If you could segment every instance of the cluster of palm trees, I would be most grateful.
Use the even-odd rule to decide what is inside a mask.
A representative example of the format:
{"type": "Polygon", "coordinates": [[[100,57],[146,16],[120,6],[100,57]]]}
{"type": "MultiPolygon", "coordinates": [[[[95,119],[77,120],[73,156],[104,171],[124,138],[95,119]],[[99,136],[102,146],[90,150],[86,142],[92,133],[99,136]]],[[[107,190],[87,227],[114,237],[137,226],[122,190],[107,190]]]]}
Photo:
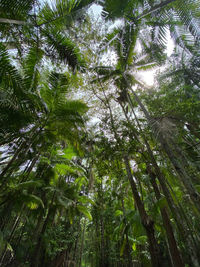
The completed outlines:
{"type": "MultiPolygon", "coordinates": [[[[198,75],[199,69],[199,18],[200,6],[197,0],[186,0],[183,5],[181,0],[155,1],[151,0],[101,1],[82,0],[28,1],[24,0],[12,1],[0,0],[0,96],[0,119],[1,123],[0,134],[1,153],[0,164],[1,175],[0,184],[0,266],[58,266],[74,264],[88,264],[99,267],[114,266],[133,266],[134,262],[140,262],[142,266],[200,266],[199,244],[199,168],[198,164],[199,150],[199,97],[198,90],[200,86],[198,75]],[[79,25],[87,24],[86,11],[95,2],[103,7],[102,16],[105,21],[120,19],[120,25],[104,35],[101,41],[84,54],[86,50],[78,32],[75,37],[70,29],[74,28],[78,31],[79,25]],[[81,100],[72,100],[74,88],[82,86],[89,90],[85,93],[97,99],[97,108],[102,115],[100,124],[94,129],[87,124],[87,116],[88,106],[81,100]],[[160,75],[155,89],[148,90],[144,83],[139,79],[138,72],[160,67],[164,63],[166,69],[165,74],[160,75]],[[177,52],[173,56],[171,62],[167,61],[165,50],[169,31],[174,41],[177,52]],[[115,60],[109,66],[94,62],[97,58],[106,57],[106,51],[113,52],[115,60]],[[93,49],[96,53],[91,54],[90,61],[86,59],[93,49]],[[173,59],[179,62],[174,64],[173,59]]],[[[102,34],[102,29],[94,30],[99,34],[97,41],[102,34]]]]}

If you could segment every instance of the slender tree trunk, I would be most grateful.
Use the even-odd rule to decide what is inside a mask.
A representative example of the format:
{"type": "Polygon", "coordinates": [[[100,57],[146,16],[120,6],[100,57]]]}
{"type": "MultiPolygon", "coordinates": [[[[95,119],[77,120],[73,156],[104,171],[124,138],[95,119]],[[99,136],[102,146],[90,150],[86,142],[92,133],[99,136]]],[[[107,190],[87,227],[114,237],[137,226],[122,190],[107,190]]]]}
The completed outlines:
{"type": "Polygon", "coordinates": [[[162,257],[160,251],[159,246],[155,237],[154,228],[154,223],[152,219],[148,216],[145,210],[144,205],[141,200],[137,190],[137,187],[135,183],[131,173],[131,170],[128,159],[125,155],[124,160],[126,167],[127,174],[131,187],[134,199],[138,209],[141,219],[143,225],[146,231],[148,240],[149,242],[149,250],[150,250],[152,266],[157,267],[161,267],[162,265],[162,257]]]}
{"type": "MultiPolygon", "coordinates": [[[[152,120],[151,116],[137,95],[132,89],[129,85],[129,84],[125,75],[123,75],[124,78],[127,84],[127,86],[131,91],[136,101],[139,105],[144,114],[147,119],[148,122],[152,129],[155,136],[158,136],[159,141],[169,158],[177,173],[179,178],[184,185],[187,190],[189,195],[190,195],[191,199],[195,205],[198,211],[200,212],[200,204],[199,206],[200,200],[200,196],[195,189],[192,184],[189,177],[183,167],[179,162],[174,156],[169,146],[165,140],[165,139],[159,129],[159,126],[157,121],[152,120]]],[[[128,101],[131,107],[133,108],[133,104],[130,96],[127,92],[128,101]]]]}
{"type": "Polygon", "coordinates": [[[79,238],[80,237],[81,229],[80,219],[79,218],[78,225],[78,231],[75,241],[74,251],[72,259],[74,260],[72,261],[75,261],[78,265],[77,257],[78,259],[77,255],[79,238]]]}
{"type": "Polygon", "coordinates": [[[11,218],[11,214],[12,206],[11,202],[7,203],[4,207],[3,210],[0,215],[0,230],[3,232],[6,225],[9,225],[9,222],[11,218]]]}
{"type": "Polygon", "coordinates": [[[26,142],[24,141],[22,141],[19,147],[15,153],[12,158],[7,165],[2,171],[0,175],[1,179],[2,178],[4,177],[6,173],[14,162],[15,162],[16,159],[20,153],[24,148],[26,146],[26,142]]]}
{"type": "Polygon", "coordinates": [[[172,151],[169,145],[165,140],[162,134],[159,134],[158,136],[161,144],[164,150],[168,156],[180,180],[185,187],[191,199],[200,213],[200,196],[197,192],[193,185],[191,181],[191,179],[188,175],[184,167],[177,158],[172,151]]]}
{"type": "MultiPolygon", "coordinates": [[[[166,184],[165,176],[164,175],[160,169],[157,163],[152,150],[149,144],[144,135],[143,134],[143,139],[149,155],[157,177],[160,183],[163,192],[166,198],[171,211],[176,222],[176,224],[178,228],[181,235],[181,239],[182,239],[184,243],[187,243],[187,249],[191,252],[188,254],[190,259],[189,258],[190,263],[193,262],[194,266],[198,266],[197,262],[198,256],[198,250],[194,243],[188,235],[186,230],[185,223],[182,219],[182,217],[174,202],[166,184]]],[[[138,100],[141,105],[142,111],[144,108],[144,113],[146,112],[145,116],[146,116],[148,120],[150,120],[150,116],[147,111],[146,109],[141,102],[139,98],[138,100]]],[[[132,111],[134,115],[139,128],[142,134],[142,128],[141,130],[140,124],[134,111],[132,104],[131,99],[130,99],[132,111]]]]}
{"type": "MultiPolygon", "coordinates": [[[[31,134],[27,142],[27,140],[22,141],[19,147],[10,161],[6,167],[5,167],[0,175],[0,176],[2,180],[0,188],[2,191],[2,189],[5,185],[7,183],[7,179],[4,178],[6,178],[5,175],[7,176],[12,174],[13,170],[16,167],[14,166],[13,168],[14,163],[16,163],[17,159],[22,153],[23,151],[23,158],[22,162],[24,160],[24,156],[26,155],[30,148],[33,143],[39,134],[41,130],[41,128],[37,133],[37,127],[36,125],[34,129],[31,134]],[[23,150],[24,148],[24,152],[23,150]]],[[[20,159],[17,165],[18,166],[20,166],[21,162],[21,160],[20,159]]]]}
{"type": "Polygon", "coordinates": [[[53,203],[55,195],[55,190],[54,192],[51,200],[51,204],[49,205],[49,209],[45,220],[44,221],[42,228],[38,236],[38,238],[37,242],[35,246],[35,250],[32,257],[31,262],[31,267],[37,267],[39,266],[40,254],[42,246],[42,239],[46,230],[48,224],[51,216],[55,211],[53,208],[53,203]]]}
{"type": "MultiPolygon", "coordinates": [[[[10,243],[12,239],[16,229],[20,221],[24,207],[24,204],[21,208],[19,215],[16,216],[14,220],[14,223],[9,236],[7,242],[10,243]]],[[[3,263],[7,252],[7,244],[6,244],[1,255],[0,261],[0,265],[1,267],[3,263]]]]}
{"type": "MultiPolygon", "coordinates": [[[[174,267],[184,267],[184,264],[179,250],[175,239],[173,231],[168,214],[167,209],[168,208],[165,207],[161,208],[161,213],[163,221],[163,222],[166,232],[170,252],[174,267]]],[[[153,187],[156,197],[156,198],[158,201],[161,197],[161,195],[156,182],[156,177],[154,173],[152,171],[150,167],[147,168],[148,174],[149,174],[151,179],[151,183],[153,187]]]]}
{"type": "Polygon", "coordinates": [[[29,165],[25,173],[26,174],[22,179],[20,182],[23,183],[21,182],[27,181],[27,180],[29,176],[37,161],[39,159],[40,153],[34,157],[30,165],[30,167],[29,165]]]}
{"type": "MultiPolygon", "coordinates": [[[[128,267],[132,267],[132,261],[131,252],[131,248],[129,242],[128,235],[128,231],[127,228],[125,232],[126,242],[126,249],[128,261],[128,267]]],[[[122,204],[122,208],[123,212],[124,220],[126,226],[128,225],[127,222],[125,211],[124,202],[123,196],[124,197],[122,194],[122,201],[121,199],[122,204]]]]}
{"type": "Polygon", "coordinates": [[[84,220],[83,227],[82,235],[81,240],[81,244],[79,258],[79,265],[77,266],[81,267],[82,257],[84,245],[85,232],[86,226],[86,220],[84,220]]]}

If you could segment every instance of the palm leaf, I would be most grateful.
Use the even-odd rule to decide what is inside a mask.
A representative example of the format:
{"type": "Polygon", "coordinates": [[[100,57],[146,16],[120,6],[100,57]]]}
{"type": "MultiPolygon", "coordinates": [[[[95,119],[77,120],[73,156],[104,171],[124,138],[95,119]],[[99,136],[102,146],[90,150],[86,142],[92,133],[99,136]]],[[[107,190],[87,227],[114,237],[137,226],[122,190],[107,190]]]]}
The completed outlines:
{"type": "Polygon", "coordinates": [[[118,35],[121,30],[120,28],[114,28],[111,33],[106,34],[102,41],[102,43],[100,45],[100,51],[103,52],[101,51],[106,51],[107,49],[111,49],[110,48],[114,43],[118,37],[118,35]]]}
{"type": "Polygon", "coordinates": [[[17,70],[10,62],[10,57],[5,47],[1,44],[0,45],[0,83],[2,86],[2,88],[12,88],[15,93],[16,97],[20,95],[22,91],[21,90],[23,86],[23,82],[22,78],[17,70]]]}
{"type": "Polygon", "coordinates": [[[191,0],[187,0],[184,2],[184,6],[179,0],[175,5],[176,11],[182,22],[186,27],[195,39],[200,40],[200,23],[199,19],[200,15],[200,5],[199,1],[191,0]]]}
{"type": "Polygon", "coordinates": [[[27,89],[29,90],[36,91],[37,85],[38,85],[39,75],[39,69],[38,71],[39,63],[41,62],[43,55],[44,54],[42,50],[37,47],[31,47],[25,60],[23,66],[24,64],[24,75],[25,75],[24,79],[26,86],[27,89]]]}
{"type": "Polygon", "coordinates": [[[87,208],[87,207],[81,205],[77,205],[77,209],[82,213],[91,221],[92,220],[92,216],[88,209],[87,208]]]}
{"type": "Polygon", "coordinates": [[[107,0],[105,1],[99,1],[98,5],[99,4],[103,7],[102,16],[107,20],[112,20],[123,17],[125,15],[123,14],[130,15],[131,15],[133,10],[134,10],[134,6],[135,8],[137,4],[137,1],[133,1],[125,0],[124,1],[118,0],[107,0]]]}
{"type": "Polygon", "coordinates": [[[73,19],[77,15],[83,15],[83,9],[87,7],[95,1],[93,0],[57,0],[54,2],[50,2],[52,3],[46,2],[45,4],[38,16],[38,25],[41,26],[45,24],[53,23],[55,25],[59,27],[64,21],[64,24],[69,26],[73,19]]]}
{"type": "Polygon", "coordinates": [[[21,190],[29,188],[33,188],[36,187],[41,186],[41,183],[37,181],[30,180],[30,181],[20,183],[16,185],[12,186],[11,187],[12,191],[13,189],[16,190],[21,190]]]}
{"type": "Polygon", "coordinates": [[[46,2],[39,14],[38,19],[38,25],[40,26],[49,23],[54,23],[58,24],[60,20],[61,20],[65,19],[65,23],[66,23],[66,16],[68,20],[69,18],[70,20],[70,15],[73,10],[78,5],[79,1],[77,0],[58,0],[54,2],[46,2]]]}
{"type": "Polygon", "coordinates": [[[31,208],[33,205],[35,209],[36,208],[38,208],[36,207],[41,206],[43,208],[44,208],[44,204],[41,198],[35,195],[27,193],[24,189],[24,191],[21,191],[20,198],[18,198],[18,201],[21,201],[27,205],[27,206],[31,208]]]}
{"type": "Polygon", "coordinates": [[[85,62],[82,55],[74,42],[69,38],[62,33],[61,32],[57,32],[57,28],[52,27],[47,30],[44,30],[43,33],[46,38],[46,41],[49,46],[47,49],[48,53],[48,57],[49,56],[56,62],[60,60],[64,63],[69,65],[72,69],[74,72],[77,68],[78,69],[84,70],[82,69],[85,68],[85,62]]]}
{"type": "Polygon", "coordinates": [[[0,3],[0,18],[5,18],[17,20],[25,20],[27,16],[30,12],[32,10],[33,4],[36,2],[33,0],[28,0],[30,1],[24,0],[8,0],[10,1],[5,0],[1,0],[0,3]]]}

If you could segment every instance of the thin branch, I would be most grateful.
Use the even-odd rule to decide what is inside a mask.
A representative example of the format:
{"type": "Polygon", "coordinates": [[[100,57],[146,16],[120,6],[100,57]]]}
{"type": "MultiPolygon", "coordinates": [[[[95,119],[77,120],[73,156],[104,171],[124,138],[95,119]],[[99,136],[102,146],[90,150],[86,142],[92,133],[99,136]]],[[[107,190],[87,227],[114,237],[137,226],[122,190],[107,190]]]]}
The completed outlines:
{"type": "Polygon", "coordinates": [[[12,24],[23,25],[27,24],[27,22],[25,21],[16,20],[3,18],[0,18],[0,23],[12,24]]]}
{"type": "Polygon", "coordinates": [[[170,4],[171,3],[177,1],[175,0],[167,0],[163,2],[160,2],[162,3],[156,5],[149,10],[144,11],[142,14],[136,17],[128,17],[135,22],[144,17],[145,17],[150,14],[170,4]]]}

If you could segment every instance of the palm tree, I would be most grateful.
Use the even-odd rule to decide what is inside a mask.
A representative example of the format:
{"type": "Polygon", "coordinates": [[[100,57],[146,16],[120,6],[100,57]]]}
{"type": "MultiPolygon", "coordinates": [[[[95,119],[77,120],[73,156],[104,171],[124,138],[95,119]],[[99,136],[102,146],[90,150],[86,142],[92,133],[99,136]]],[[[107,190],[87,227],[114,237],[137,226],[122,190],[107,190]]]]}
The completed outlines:
{"type": "MultiPolygon", "coordinates": [[[[198,209],[199,195],[193,186],[190,178],[183,166],[181,166],[180,162],[176,160],[174,156],[170,146],[165,139],[160,129],[159,123],[153,119],[151,115],[147,110],[141,101],[136,93],[132,90],[131,86],[137,83],[140,87],[144,87],[136,78],[131,75],[133,68],[138,69],[145,69],[153,66],[151,62],[151,57],[154,52],[158,59],[161,53],[159,49],[156,48],[154,43],[152,49],[149,49],[151,52],[150,56],[146,56],[146,58],[136,62],[132,64],[133,60],[134,60],[133,51],[136,41],[138,29],[131,25],[125,22],[125,26],[124,30],[114,31],[114,37],[112,32],[108,38],[107,37],[109,44],[114,44],[117,53],[118,61],[116,65],[116,69],[109,67],[97,67],[96,70],[99,76],[96,80],[100,80],[104,81],[113,77],[114,82],[120,89],[120,95],[117,101],[125,102],[129,102],[130,105],[133,106],[131,98],[128,92],[129,89],[134,97],[144,114],[153,130],[155,135],[159,137],[159,141],[166,152],[168,156],[179,176],[179,177],[186,188],[191,198],[191,199],[198,209]],[[116,79],[116,75],[118,76],[116,79]]],[[[146,44],[142,43],[148,48],[146,44]]]]}
{"type": "Polygon", "coordinates": [[[34,47],[38,49],[35,50],[35,58],[40,57],[40,51],[43,50],[43,56],[55,63],[62,61],[65,65],[67,63],[70,68],[75,72],[76,69],[83,68],[85,67],[85,62],[82,55],[69,33],[69,26],[76,21],[78,22],[86,9],[86,8],[90,6],[93,1],[87,0],[80,1],[74,0],[57,0],[55,5],[48,2],[42,4],[37,1],[29,1],[29,4],[24,4],[24,1],[18,1],[16,6],[13,1],[9,2],[3,1],[0,5],[0,11],[2,11],[2,16],[6,17],[6,21],[3,17],[0,23],[6,28],[2,27],[1,40],[8,49],[17,49],[16,55],[21,61],[28,48],[34,47]],[[14,20],[19,18],[23,21],[14,20]]]}
{"type": "MultiPolygon", "coordinates": [[[[58,202],[67,209],[67,204],[65,205],[66,196],[61,196],[61,192],[57,192],[57,189],[53,190],[52,184],[50,189],[54,191],[54,197],[50,194],[45,196],[44,192],[40,189],[42,184],[46,182],[48,184],[52,175],[50,171],[53,168],[47,164],[40,164],[44,159],[52,164],[58,162],[64,162],[64,166],[68,173],[71,168],[67,164],[69,160],[58,157],[59,151],[63,145],[65,147],[71,145],[78,154],[81,153],[80,141],[84,127],[84,120],[83,115],[88,109],[86,105],[79,101],[69,101],[66,97],[70,83],[70,76],[63,74],[54,72],[47,74],[47,78],[43,82],[35,77],[34,90],[37,95],[33,98],[31,91],[28,95],[29,105],[25,106],[28,111],[30,107],[34,108],[31,112],[35,112],[30,124],[27,125],[24,131],[24,135],[20,136],[22,128],[19,128],[18,136],[14,138],[11,142],[6,139],[5,143],[12,144],[8,157],[10,160],[4,164],[1,174],[1,201],[2,211],[6,218],[11,215],[12,209],[17,210],[12,202],[16,202],[18,206],[22,203],[21,208],[17,214],[17,224],[15,217],[13,223],[13,229],[12,236],[5,237],[8,243],[12,242],[13,236],[18,228],[19,223],[26,215],[23,211],[24,205],[28,204],[30,208],[35,206],[44,205],[48,207],[51,197],[54,204],[57,197],[59,198],[58,202]],[[55,154],[58,156],[55,160],[53,156],[55,154]],[[5,212],[8,207],[13,207],[8,209],[8,213],[5,212]],[[38,165],[38,170],[34,171],[38,165]],[[23,188],[28,189],[28,193],[23,188]],[[39,182],[36,178],[40,177],[39,182]]],[[[37,248],[41,247],[42,238],[45,233],[47,225],[48,225],[52,215],[48,208],[49,213],[43,222],[40,216],[38,224],[43,224],[41,232],[38,232],[37,248]]],[[[82,205],[77,205],[76,209],[90,217],[86,207],[82,205]]],[[[38,264],[40,258],[39,249],[35,249],[35,253],[34,264],[38,264]]],[[[4,262],[7,252],[6,245],[1,255],[1,262],[4,262]]],[[[28,75],[21,81],[25,84],[29,83],[28,75]]],[[[62,188],[64,188],[66,181],[63,176],[62,184],[62,188]]],[[[74,200],[82,202],[83,200],[77,196],[74,200]]],[[[5,227],[6,221],[2,220],[2,227],[5,227]]],[[[80,188],[80,186],[73,188],[78,191],[80,188]]],[[[41,210],[41,216],[45,212],[41,210]]],[[[75,171],[71,173],[74,176],[75,171]]]]}
{"type": "MultiPolygon", "coordinates": [[[[154,134],[159,140],[163,148],[166,152],[171,162],[178,173],[179,177],[181,181],[184,185],[190,195],[191,199],[198,209],[197,198],[198,194],[193,186],[190,178],[187,174],[182,166],[175,162],[173,153],[171,149],[171,145],[166,141],[164,136],[161,131],[158,123],[151,115],[147,110],[136,93],[132,90],[131,85],[136,84],[142,87],[142,83],[136,78],[132,75],[134,66],[136,70],[137,69],[144,69],[155,66],[156,59],[153,65],[151,61],[152,55],[147,54],[146,57],[143,56],[142,60],[133,60],[136,58],[133,53],[136,40],[137,29],[132,28],[132,26],[126,23],[126,30],[114,30],[114,34],[112,33],[108,36],[106,41],[110,44],[113,44],[118,58],[118,60],[116,64],[116,68],[111,67],[99,66],[95,68],[95,70],[99,76],[92,81],[94,82],[104,82],[109,79],[112,79],[113,84],[115,84],[120,90],[118,91],[119,97],[116,99],[122,106],[127,103],[130,105],[131,109],[135,115],[134,111],[134,106],[131,94],[133,95],[135,100],[143,112],[148,122],[152,129],[154,134]]],[[[173,207],[173,202],[166,186],[166,180],[159,168],[156,162],[152,151],[146,139],[144,139],[145,145],[146,146],[151,159],[151,162],[156,170],[159,181],[162,187],[164,193],[170,204],[170,208],[173,210],[173,214],[177,213],[173,207]]],[[[162,58],[161,50],[157,50],[157,59],[162,58]]],[[[127,172],[129,170],[128,159],[126,159],[127,172]]],[[[180,256],[177,263],[178,265],[182,262],[180,256]]],[[[143,42],[146,50],[148,49],[147,45],[143,42]]],[[[129,172],[130,181],[132,181],[131,176],[131,172],[129,172]]],[[[173,246],[170,247],[171,251],[173,255],[173,246]]],[[[175,253],[174,255],[174,261],[177,261],[175,253]]],[[[104,90],[102,84],[100,90],[104,90]]],[[[125,116],[128,111],[127,109],[125,112],[125,116]]],[[[176,220],[179,225],[178,220],[176,220]]],[[[136,119],[137,122],[137,116],[136,119]]]]}
{"type": "Polygon", "coordinates": [[[154,42],[159,44],[166,45],[167,39],[167,31],[170,30],[171,38],[174,39],[175,43],[190,53],[194,53],[196,51],[195,46],[198,45],[198,41],[200,37],[199,26],[199,2],[195,0],[188,0],[184,2],[184,6],[181,0],[167,0],[157,4],[157,1],[122,1],[124,2],[118,1],[109,0],[105,1],[100,1],[99,5],[102,5],[103,9],[103,14],[106,19],[114,20],[120,18],[126,18],[132,23],[136,25],[141,25],[145,27],[150,27],[151,36],[149,36],[154,42]]]}

